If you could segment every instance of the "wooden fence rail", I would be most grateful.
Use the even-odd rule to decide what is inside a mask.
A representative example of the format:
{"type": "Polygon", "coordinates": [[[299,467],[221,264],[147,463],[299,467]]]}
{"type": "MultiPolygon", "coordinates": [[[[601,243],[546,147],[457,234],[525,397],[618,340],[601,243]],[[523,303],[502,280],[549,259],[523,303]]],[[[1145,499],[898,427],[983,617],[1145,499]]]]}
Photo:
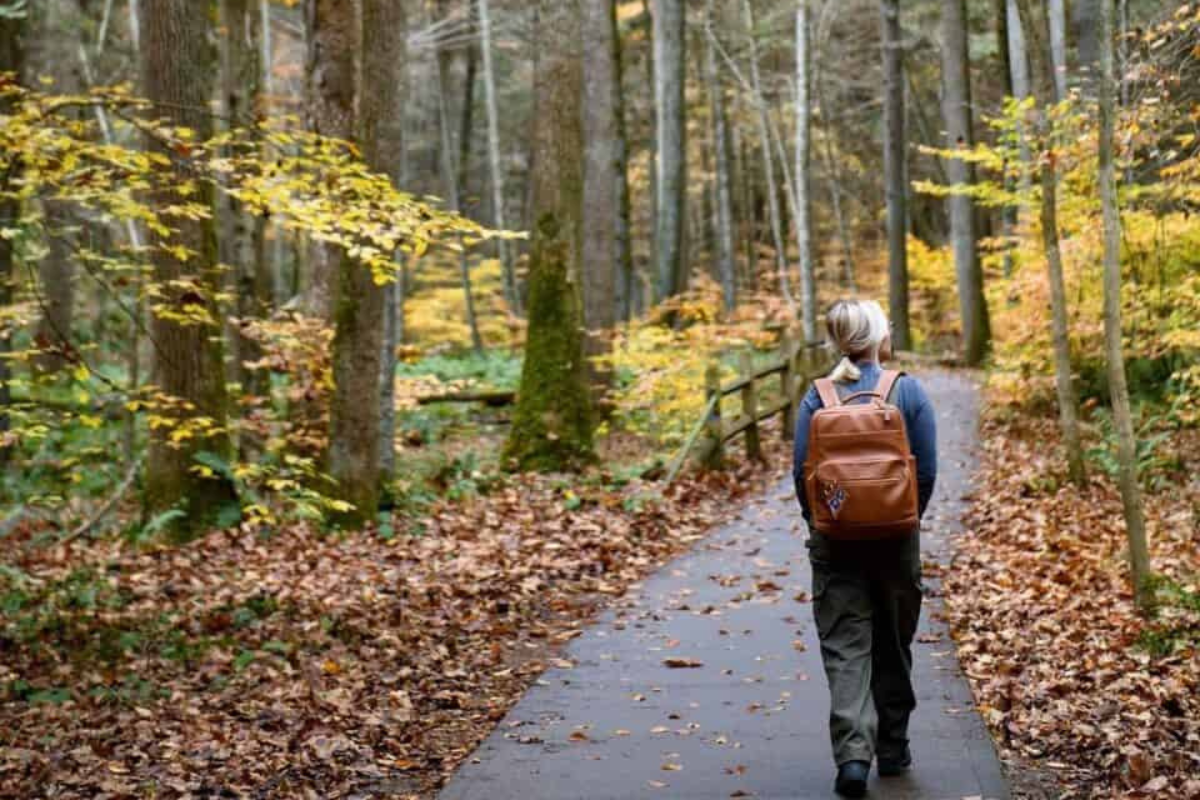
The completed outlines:
{"type": "Polygon", "coordinates": [[[721,384],[719,363],[714,360],[706,369],[705,388],[707,403],[703,414],[667,470],[666,482],[671,483],[680,470],[703,433],[703,442],[700,452],[700,461],[707,468],[719,468],[724,460],[725,445],[739,435],[745,435],[747,457],[762,459],[761,424],[777,415],[783,415],[782,432],[785,439],[790,440],[794,434],[796,410],[801,399],[800,392],[820,366],[815,355],[822,342],[803,344],[784,331],[778,356],[766,365],[755,368],[749,352],[740,355],[739,377],[726,384],[721,384]],[[728,422],[722,417],[721,400],[735,394],[741,395],[742,413],[728,422]],[[762,393],[765,381],[779,375],[779,396],[764,403],[762,393]]]}

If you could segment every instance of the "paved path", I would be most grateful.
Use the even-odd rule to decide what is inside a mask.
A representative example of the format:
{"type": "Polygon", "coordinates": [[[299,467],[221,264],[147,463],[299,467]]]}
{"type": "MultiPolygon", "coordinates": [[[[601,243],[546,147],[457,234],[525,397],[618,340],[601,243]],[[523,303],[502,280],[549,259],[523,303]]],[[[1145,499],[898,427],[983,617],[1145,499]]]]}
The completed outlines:
{"type": "MultiPolygon", "coordinates": [[[[629,798],[788,798],[832,798],[833,769],[826,724],[828,699],[808,594],[812,578],[803,545],[804,529],[789,480],[744,508],[735,520],[657,574],[574,641],[565,656],[576,666],[546,672],[442,791],[441,800],[613,800],[629,798]],[[703,666],[670,669],[664,659],[693,659],[703,666]]],[[[937,581],[927,568],[927,584],[933,595],[925,604],[914,661],[919,704],[911,729],[916,769],[907,776],[880,781],[873,773],[869,796],[899,800],[954,800],[1009,797],[1000,767],[938,616],[937,581]]],[[[941,479],[923,534],[927,564],[945,558],[948,538],[956,532],[973,461],[977,413],[975,388],[963,377],[945,372],[921,376],[938,408],[941,479]]]]}

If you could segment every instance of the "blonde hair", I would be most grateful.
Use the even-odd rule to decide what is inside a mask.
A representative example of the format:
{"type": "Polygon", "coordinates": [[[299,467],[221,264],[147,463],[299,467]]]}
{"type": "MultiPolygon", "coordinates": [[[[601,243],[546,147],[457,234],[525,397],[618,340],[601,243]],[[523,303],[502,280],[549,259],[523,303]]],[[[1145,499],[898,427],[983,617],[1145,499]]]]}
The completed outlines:
{"type": "Polygon", "coordinates": [[[843,356],[829,377],[836,382],[853,382],[861,378],[861,371],[855,362],[858,358],[875,355],[890,332],[889,322],[879,302],[853,299],[842,299],[832,305],[826,315],[826,328],[830,347],[843,356]]]}

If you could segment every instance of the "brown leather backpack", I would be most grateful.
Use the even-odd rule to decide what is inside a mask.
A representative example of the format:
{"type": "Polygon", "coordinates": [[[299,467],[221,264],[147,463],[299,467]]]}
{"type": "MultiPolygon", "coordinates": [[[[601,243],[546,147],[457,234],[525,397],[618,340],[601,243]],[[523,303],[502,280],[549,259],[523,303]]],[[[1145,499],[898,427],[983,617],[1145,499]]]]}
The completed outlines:
{"type": "Polygon", "coordinates": [[[832,539],[867,540],[898,538],[913,534],[919,527],[918,498],[915,459],[911,452],[902,411],[887,401],[901,372],[885,370],[875,390],[854,393],[842,400],[833,381],[827,378],[814,381],[824,407],[815,412],[811,421],[805,476],[805,488],[814,529],[832,539]],[[856,402],[870,396],[871,402],[856,402]]]}

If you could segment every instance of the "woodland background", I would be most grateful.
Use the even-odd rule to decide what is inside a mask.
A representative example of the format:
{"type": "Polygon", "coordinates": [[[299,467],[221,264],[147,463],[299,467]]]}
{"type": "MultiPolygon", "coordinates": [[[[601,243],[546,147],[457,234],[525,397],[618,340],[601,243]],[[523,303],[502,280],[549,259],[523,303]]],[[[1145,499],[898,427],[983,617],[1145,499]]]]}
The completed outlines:
{"type": "Polygon", "coordinates": [[[366,790],[424,795],[439,784],[601,602],[694,541],[731,500],[769,481],[788,456],[663,481],[705,408],[705,369],[733,378],[744,354],[763,364],[788,334],[816,346],[822,309],[843,294],[885,300],[907,357],[979,368],[988,398],[980,488],[948,587],[961,656],[1004,757],[1051,796],[1200,796],[1197,423],[1200,403],[1200,4],[1149,0],[656,0],[652,2],[468,0],[4,0],[0,5],[0,795],[93,797],[217,792],[333,796],[366,790]]]}

